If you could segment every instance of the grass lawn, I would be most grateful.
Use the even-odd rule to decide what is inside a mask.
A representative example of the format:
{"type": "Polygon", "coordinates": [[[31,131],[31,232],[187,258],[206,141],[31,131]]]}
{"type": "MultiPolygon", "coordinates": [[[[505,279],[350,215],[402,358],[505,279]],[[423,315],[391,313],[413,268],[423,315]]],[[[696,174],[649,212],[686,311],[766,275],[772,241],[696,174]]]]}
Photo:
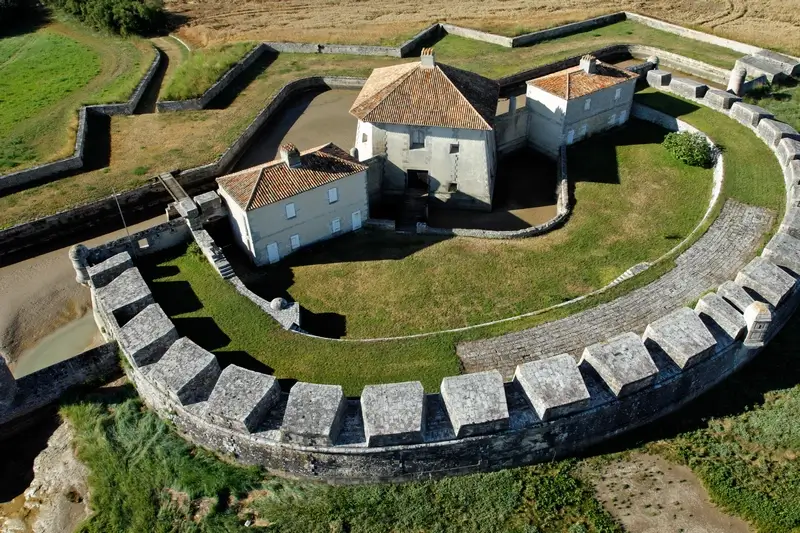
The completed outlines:
{"type": "Polygon", "coordinates": [[[255,47],[255,43],[243,42],[244,43],[226,44],[192,51],[187,59],[182,62],[174,72],[159,97],[164,100],[182,100],[199,97],[236,63],[255,47]]]}
{"type": "Polygon", "coordinates": [[[745,96],[745,101],[767,108],[779,119],[789,124],[797,130],[800,130],[800,83],[797,79],[783,85],[775,84],[761,91],[755,91],[745,96]]]}
{"type": "Polygon", "coordinates": [[[0,174],[69,156],[73,152],[78,109],[82,104],[124,101],[128,98],[152,61],[153,53],[149,45],[141,39],[122,39],[99,34],[74,23],[53,21],[33,32],[0,39],[0,170],[0,174]]]}

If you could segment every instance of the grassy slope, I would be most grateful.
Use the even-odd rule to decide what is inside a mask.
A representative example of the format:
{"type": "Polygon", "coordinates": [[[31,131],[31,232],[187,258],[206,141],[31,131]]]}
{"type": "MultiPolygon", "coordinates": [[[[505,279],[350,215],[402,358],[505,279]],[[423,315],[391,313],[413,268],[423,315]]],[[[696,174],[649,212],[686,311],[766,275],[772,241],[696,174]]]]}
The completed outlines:
{"type": "Polygon", "coordinates": [[[199,97],[237,62],[253,49],[254,43],[240,43],[220,45],[192,52],[189,56],[175,71],[160,96],[162,100],[181,100],[199,97]]]}
{"type": "Polygon", "coordinates": [[[783,121],[789,124],[797,130],[800,130],[800,84],[797,80],[793,80],[790,84],[782,86],[780,85],[775,85],[763,91],[759,91],[749,94],[745,97],[745,101],[767,108],[783,121]]]}
{"type": "Polygon", "coordinates": [[[601,533],[622,531],[593,497],[590,489],[572,475],[574,462],[568,462],[426,482],[379,486],[341,487],[286,481],[216,460],[210,454],[190,447],[151,412],[142,412],[138,400],[105,397],[68,405],[61,411],[75,427],[78,457],[90,467],[91,505],[94,514],[78,531],[107,533],[153,531],[193,532],[248,531],[243,524],[247,518],[258,520],[257,525],[271,524],[270,531],[307,533],[428,531],[445,533],[567,531],[601,533]],[[245,499],[240,498],[250,489],[256,489],[245,499]]]}
{"type": "MultiPolygon", "coordinates": [[[[239,93],[233,101],[223,109],[112,118],[111,133],[112,137],[110,166],[0,198],[0,229],[108,196],[113,186],[118,192],[135,187],[147,182],[147,176],[132,176],[132,170],[138,167],[149,168],[152,174],[176,168],[188,168],[213,161],[234,141],[283,84],[295,79],[313,75],[345,75],[366,77],[373,68],[395,64],[402,60],[394,58],[307,54],[281,54],[239,93]]],[[[559,59],[620,42],[645,43],[724,66],[731,66],[738,55],[728,50],[684,39],[629,22],[625,22],[596,30],[549,41],[532,47],[511,49],[449,36],[436,45],[437,54],[442,61],[492,77],[505,76],[559,59]]]]}
{"type": "MultiPolygon", "coordinates": [[[[19,55],[11,58],[0,66],[4,84],[3,93],[12,95],[12,99],[4,101],[0,107],[0,121],[9,122],[5,127],[0,127],[0,172],[15,170],[68,156],[73,152],[78,109],[82,104],[126,101],[153,60],[153,51],[145,41],[110,37],[92,31],[72,22],[52,22],[32,33],[1,39],[0,48],[7,50],[19,49],[19,55]]],[[[0,51],[0,61],[5,52],[0,51]]]]}

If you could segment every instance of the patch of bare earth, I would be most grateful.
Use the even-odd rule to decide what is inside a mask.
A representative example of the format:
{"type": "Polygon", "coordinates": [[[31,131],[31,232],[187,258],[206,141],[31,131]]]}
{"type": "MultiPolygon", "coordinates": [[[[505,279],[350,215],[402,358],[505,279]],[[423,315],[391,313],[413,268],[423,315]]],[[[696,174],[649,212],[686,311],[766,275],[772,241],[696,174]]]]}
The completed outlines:
{"type": "Polygon", "coordinates": [[[688,467],[675,464],[657,456],[635,453],[629,457],[603,465],[598,472],[587,473],[587,476],[594,485],[599,499],[610,513],[620,522],[628,533],[747,533],[751,531],[747,523],[737,518],[726,515],[711,503],[707,493],[700,481],[688,467]]]}

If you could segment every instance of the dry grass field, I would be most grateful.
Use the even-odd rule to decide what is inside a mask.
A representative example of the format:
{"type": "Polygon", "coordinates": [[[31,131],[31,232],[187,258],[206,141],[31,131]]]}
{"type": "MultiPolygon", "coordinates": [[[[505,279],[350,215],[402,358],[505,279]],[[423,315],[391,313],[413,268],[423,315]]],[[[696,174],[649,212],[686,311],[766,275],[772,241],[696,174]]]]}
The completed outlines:
{"type": "Polygon", "coordinates": [[[800,0],[614,0],[603,2],[587,0],[430,0],[424,2],[410,0],[166,0],[167,8],[189,18],[180,31],[180,35],[200,46],[219,41],[262,40],[383,44],[396,44],[435,21],[445,21],[512,35],[540,29],[620,10],[629,10],[727,37],[800,54],[800,0]]]}

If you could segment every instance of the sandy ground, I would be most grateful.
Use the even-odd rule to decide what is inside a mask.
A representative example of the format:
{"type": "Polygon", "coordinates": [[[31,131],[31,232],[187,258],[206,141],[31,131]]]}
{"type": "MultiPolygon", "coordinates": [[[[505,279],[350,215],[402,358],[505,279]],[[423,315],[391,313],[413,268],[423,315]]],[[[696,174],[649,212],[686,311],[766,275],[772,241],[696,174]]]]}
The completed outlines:
{"type": "MultiPolygon", "coordinates": [[[[85,315],[91,307],[89,290],[75,282],[75,274],[68,256],[69,246],[0,268],[0,294],[2,298],[0,305],[0,352],[13,363],[25,351],[36,345],[40,340],[60,327],[85,315]]],[[[124,230],[118,230],[84,242],[88,245],[95,245],[124,236],[124,230]]],[[[165,221],[163,216],[131,226],[130,231],[138,231],[165,221]]],[[[98,331],[94,338],[87,340],[86,349],[102,341],[98,331]]]]}
{"type": "Polygon", "coordinates": [[[745,521],[724,514],[710,502],[706,491],[699,480],[689,468],[669,462],[660,457],[637,453],[632,455],[628,460],[617,461],[604,466],[602,472],[592,472],[589,476],[594,483],[599,499],[610,513],[620,522],[628,533],[749,533],[751,529],[745,521]]]}

